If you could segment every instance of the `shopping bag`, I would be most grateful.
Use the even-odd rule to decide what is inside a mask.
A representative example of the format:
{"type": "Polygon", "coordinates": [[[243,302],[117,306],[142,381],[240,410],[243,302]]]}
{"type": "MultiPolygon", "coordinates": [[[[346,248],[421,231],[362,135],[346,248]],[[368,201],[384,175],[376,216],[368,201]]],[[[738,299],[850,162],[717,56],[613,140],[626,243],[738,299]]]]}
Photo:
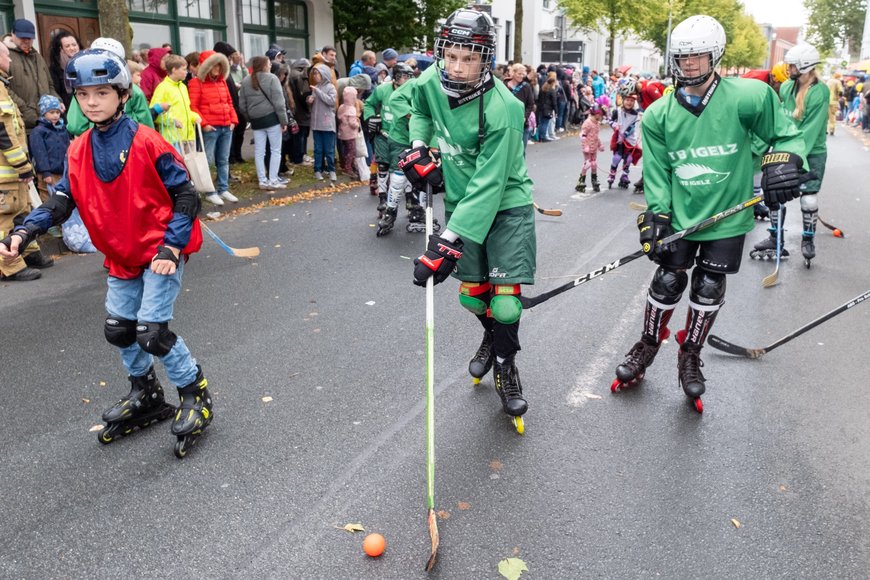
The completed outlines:
{"type": "MultiPolygon", "coordinates": [[[[215,189],[207,157],[204,151],[196,151],[195,140],[192,145],[184,144],[183,149],[183,159],[190,175],[191,180],[195,188],[198,193],[214,193],[215,189]]],[[[196,135],[205,147],[200,126],[196,124],[196,135]]]]}
{"type": "Polygon", "coordinates": [[[356,157],[354,161],[355,166],[359,175],[359,180],[366,182],[370,180],[371,174],[370,168],[366,161],[365,157],[356,157]]]}
{"type": "Polygon", "coordinates": [[[364,136],[362,130],[359,130],[355,137],[355,148],[357,157],[367,157],[367,148],[364,136]]]}

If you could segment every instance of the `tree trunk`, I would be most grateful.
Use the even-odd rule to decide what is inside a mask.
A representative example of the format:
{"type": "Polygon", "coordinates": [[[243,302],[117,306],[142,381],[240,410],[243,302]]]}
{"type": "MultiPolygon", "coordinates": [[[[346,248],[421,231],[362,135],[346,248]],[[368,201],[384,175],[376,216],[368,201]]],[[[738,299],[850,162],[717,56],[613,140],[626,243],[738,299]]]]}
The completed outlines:
{"type": "Polygon", "coordinates": [[[516,63],[522,63],[523,61],[522,53],[523,31],[523,21],[524,17],[523,6],[523,0],[515,0],[514,33],[513,60],[516,63]]]}
{"type": "Polygon", "coordinates": [[[118,40],[123,46],[128,56],[132,54],[132,43],[133,33],[129,21],[129,13],[127,0],[97,0],[97,3],[100,16],[100,31],[102,36],[112,38],[118,40]]]}
{"type": "Polygon", "coordinates": [[[614,71],[615,65],[615,54],[616,32],[614,24],[615,20],[611,18],[610,22],[609,31],[610,36],[609,41],[610,50],[608,67],[609,69],[606,78],[609,78],[610,74],[614,71]]]}

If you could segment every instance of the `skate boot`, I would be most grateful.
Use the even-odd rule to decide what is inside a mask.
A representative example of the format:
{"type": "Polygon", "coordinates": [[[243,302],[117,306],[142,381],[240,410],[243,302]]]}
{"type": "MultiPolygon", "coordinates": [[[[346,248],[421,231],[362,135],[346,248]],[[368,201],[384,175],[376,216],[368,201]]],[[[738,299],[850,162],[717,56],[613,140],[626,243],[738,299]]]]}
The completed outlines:
{"type": "Polygon", "coordinates": [[[379,201],[377,208],[378,214],[378,219],[381,219],[387,206],[387,193],[385,192],[378,193],[379,201]]]}
{"type": "Polygon", "coordinates": [[[763,221],[770,221],[770,211],[768,207],[762,203],[759,203],[754,206],[754,216],[756,220],[763,221]]]}
{"type": "Polygon", "coordinates": [[[172,434],[178,437],[173,451],[178,458],[184,458],[189,450],[196,442],[213,418],[211,396],[207,388],[208,382],[203,376],[201,369],[197,364],[197,375],[193,382],[186,386],[178,389],[180,403],[171,430],[172,434]]]}
{"type": "Polygon", "coordinates": [[[661,341],[669,335],[669,331],[665,326],[662,339],[658,343],[650,342],[648,337],[644,337],[634,345],[630,351],[626,354],[626,358],[623,363],[617,366],[616,371],[616,378],[611,385],[611,392],[615,392],[620,389],[635,384],[643,379],[646,370],[653,362],[661,345],[661,341]]]}
{"type": "Polygon", "coordinates": [[[376,236],[381,237],[387,235],[393,228],[396,220],[397,212],[397,207],[386,207],[386,208],[381,218],[377,224],[376,236]]]}
{"type": "Polygon", "coordinates": [[[803,235],[801,243],[801,251],[804,258],[806,268],[811,268],[811,260],[816,256],[814,241],[814,236],[809,236],[803,235]]]}
{"type": "Polygon", "coordinates": [[[506,414],[511,417],[514,426],[518,434],[524,434],[524,422],[522,416],[528,409],[527,401],[522,397],[522,388],[517,370],[513,356],[499,363],[496,359],[493,363],[493,368],[495,387],[502,401],[503,409],[506,414]]]}
{"type": "Polygon", "coordinates": [[[593,192],[597,193],[600,192],[600,186],[597,173],[593,173],[592,176],[591,180],[592,184],[593,192]]]}
{"type": "Polygon", "coordinates": [[[106,425],[98,434],[98,440],[104,444],[110,443],[116,439],[131,434],[136,427],[143,429],[151,424],[171,417],[176,409],[165,402],[163,389],[158,380],[152,366],[144,376],[139,377],[127,376],[132,386],[129,394],[104,412],[102,417],[106,425]]]}
{"type": "Polygon", "coordinates": [[[586,184],[585,175],[581,175],[576,186],[575,187],[575,191],[579,192],[580,193],[585,193],[586,191],[586,184]]]}
{"type": "Polygon", "coordinates": [[[705,365],[700,357],[701,346],[689,343],[684,343],[680,348],[678,355],[678,377],[679,383],[686,395],[691,401],[695,410],[699,413],[703,413],[703,404],[700,397],[705,393],[705,379],[700,369],[705,365]]]}
{"type": "Polygon", "coordinates": [[[378,187],[377,176],[376,172],[372,172],[370,176],[369,182],[370,194],[373,196],[378,196],[378,187]]]}
{"type": "Polygon", "coordinates": [[[405,207],[407,211],[411,212],[416,207],[420,206],[419,200],[417,194],[408,186],[405,190],[405,207]]]}
{"type": "Polygon", "coordinates": [[[616,179],[616,167],[611,167],[608,178],[607,182],[608,184],[608,189],[611,189],[613,184],[616,179]]]}
{"type": "Polygon", "coordinates": [[[420,206],[418,205],[411,208],[409,215],[409,222],[406,227],[406,230],[411,233],[425,233],[425,210],[420,206]]]}
{"type": "Polygon", "coordinates": [[[628,189],[631,183],[629,178],[627,174],[622,174],[619,181],[618,185],[619,189],[628,189]]]}
{"type": "Polygon", "coordinates": [[[639,194],[643,195],[644,193],[644,181],[642,176],[638,181],[634,183],[634,188],[633,193],[635,194],[639,194]]]}
{"type": "MultiPolygon", "coordinates": [[[[771,233],[769,237],[755,245],[753,250],[751,250],[750,255],[751,259],[761,260],[776,259],[776,252],[777,242],[775,233],[771,233]]],[[[781,249],[781,259],[785,259],[789,256],[789,252],[783,247],[781,249]]]]}
{"type": "Polygon", "coordinates": [[[468,368],[468,372],[473,378],[473,384],[478,385],[483,377],[489,372],[492,367],[494,358],[492,351],[493,334],[491,330],[485,330],[483,339],[476,353],[469,363],[468,368]]]}

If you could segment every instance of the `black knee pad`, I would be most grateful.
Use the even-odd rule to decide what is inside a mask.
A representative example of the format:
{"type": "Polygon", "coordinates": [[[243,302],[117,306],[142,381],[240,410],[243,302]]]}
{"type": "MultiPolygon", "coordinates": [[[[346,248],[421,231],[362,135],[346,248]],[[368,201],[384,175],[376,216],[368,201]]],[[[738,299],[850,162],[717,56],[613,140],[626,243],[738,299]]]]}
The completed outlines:
{"type": "Polygon", "coordinates": [[[684,271],[679,271],[658,267],[655,273],[649,288],[650,296],[662,304],[671,305],[677,304],[680,300],[684,291],[688,284],[688,274],[684,271]]]}
{"type": "Polygon", "coordinates": [[[388,174],[389,170],[389,163],[384,163],[378,162],[377,165],[377,169],[378,173],[388,174]]]}
{"type": "Polygon", "coordinates": [[[168,329],[168,323],[142,322],[136,328],[136,339],[139,345],[144,351],[159,357],[164,356],[170,352],[177,340],[177,336],[168,329]]]}
{"type": "Polygon", "coordinates": [[[131,346],[136,342],[137,336],[136,328],[138,323],[134,320],[129,320],[108,316],[105,321],[104,332],[106,340],[111,344],[118,347],[123,348],[131,346]]]}
{"type": "Polygon", "coordinates": [[[726,287],[726,274],[710,272],[697,267],[693,270],[692,279],[692,285],[690,299],[697,304],[704,305],[718,305],[723,303],[726,287]]]}

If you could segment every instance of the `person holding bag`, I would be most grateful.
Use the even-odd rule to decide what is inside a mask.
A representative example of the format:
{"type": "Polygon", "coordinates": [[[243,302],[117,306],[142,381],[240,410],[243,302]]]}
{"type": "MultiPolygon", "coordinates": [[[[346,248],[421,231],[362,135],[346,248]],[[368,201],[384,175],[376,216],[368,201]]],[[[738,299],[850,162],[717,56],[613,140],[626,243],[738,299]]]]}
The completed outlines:
{"type": "Polygon", "coordinates": [[[240,106],[244,113],[250,120],[254,135],[254,158],[260,189],[269,191],[286,188],[285,184],[278,180],[278,170],[280,162],[282,142],[282,133],[287,130],[288,121],[285,101],[281,84],[277,77],[269,72],[271,64],[266,56],[257,56],[252,59],[252,74],[243,80],[240,95],[240,106]],[[270,150],[269,170],[267,175],[264,160],[267,142],[270,150]]]}
{"type": "Polygon", "coordinates": [[[229,157],[233,131],[238,120],[226,82],[230,67],[227,57],[220,53],[212,51],[205,51],[199,54],[200,65],[197,74],[189,81],[188,86],[192,110],[202,117],[201,127],[205,151],[209,166],[216,166],[217,181],[215,191],[205,196],[208,201],[219,206],[224,204],[224,200],[238,203],[238,198],[228,191],[229,183],[229,157]]]}

